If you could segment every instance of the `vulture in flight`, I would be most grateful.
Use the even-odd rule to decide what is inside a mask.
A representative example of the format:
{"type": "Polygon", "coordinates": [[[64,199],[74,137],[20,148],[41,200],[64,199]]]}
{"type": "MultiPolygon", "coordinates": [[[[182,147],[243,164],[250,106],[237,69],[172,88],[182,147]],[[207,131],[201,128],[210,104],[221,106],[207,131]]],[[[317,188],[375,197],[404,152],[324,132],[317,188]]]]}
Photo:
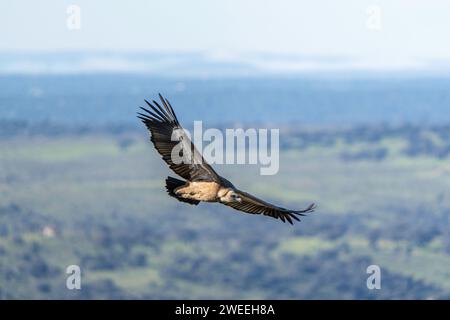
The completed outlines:
{"type": "Polygon", "coordinates": [[[271,204],[237,188],[228,180],[218,175],[215,171],[203,158],[182,128],[170,103],[159,94],[161,104],[153,100],[153,104],[145,100],[150,109],[140,108],[146,113],[137,113],[139,117],[151,133],[151,141],[163,159],[176,174],[185,180],[184,181],[171,177],[166,178],[166,188],[169,195],[182,202],[197,205],[202,201],[207,202],[217,202],[246,213],[265,215],[293,224],[293,220],[300,221],[298,216],[303,216],[307,213],[314,211],[316,204],[312,204],[303,210],[291,210],[271,204]],[[182,147],[179,154],[190,161],[173,161],[172,151],[179,143],[182,147]]]}

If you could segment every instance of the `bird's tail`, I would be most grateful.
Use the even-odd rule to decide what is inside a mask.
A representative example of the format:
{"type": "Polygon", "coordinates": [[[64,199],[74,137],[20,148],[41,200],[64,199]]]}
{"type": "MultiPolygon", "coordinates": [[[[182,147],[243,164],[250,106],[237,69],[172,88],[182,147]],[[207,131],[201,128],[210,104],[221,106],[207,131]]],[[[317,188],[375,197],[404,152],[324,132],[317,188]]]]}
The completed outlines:
{"type": "Polygon", "coordinates": [[[175,190],[177,188],[185,185],[187,183],[186,182],[169,176],[166,180],[166,189],[169,195],[173,197],[182,202],[185,202],[193,205],[197,205],[200,201],[189,199],[183,198],[176,195],[175,190]]]}

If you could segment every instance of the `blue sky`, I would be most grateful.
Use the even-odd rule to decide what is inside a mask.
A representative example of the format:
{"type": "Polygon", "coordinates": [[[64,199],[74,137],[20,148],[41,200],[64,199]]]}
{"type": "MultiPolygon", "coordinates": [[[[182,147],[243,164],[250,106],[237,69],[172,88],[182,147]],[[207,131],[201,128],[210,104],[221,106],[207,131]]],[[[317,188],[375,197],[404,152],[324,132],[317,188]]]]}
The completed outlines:
{"type": "Polygon", "coordinates": [[[82,1],[42,0],[38,1],[4,0],[0,2],[0,52],[58,51],[63,50],[150,51],[202,51],[224,59],[239,54],[261,52],[288,55],[302,55],[318,57],[348,57],[361,59],[375,64],[381,61],[385,64],[412,66],[419,61],[443,61],[450,59],[450,1],[436,0],[389,0],[377,1],[355,0],[333,1],[318,0],[312,1],[258,1],[254,0],[200,1],[173,0],[169,1],[110,1],[100,0],[82,1]],[[67,17],[66,9],[73,3],[81,8],[81,30],[69,30],[66,25],[67,17]],[[380,10],[379,23],[380,29],[367,27],[368,21],[374,17],[370,12],[374,6],[380,10]]]}

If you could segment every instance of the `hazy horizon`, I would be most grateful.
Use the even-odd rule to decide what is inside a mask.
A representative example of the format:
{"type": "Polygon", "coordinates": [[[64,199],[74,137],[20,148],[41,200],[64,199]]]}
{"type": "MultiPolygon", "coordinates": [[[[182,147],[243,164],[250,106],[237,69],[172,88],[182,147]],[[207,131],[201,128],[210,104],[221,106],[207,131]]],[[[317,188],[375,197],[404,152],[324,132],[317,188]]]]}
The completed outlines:
{"type": "Polygon", "coordinates": [[[378,69],[390,68],[411,69],[421,68],[430,62],[450,64],[450,42],[441,41],[450,37],[449,3],[435,0],[425,2],[404,0],[398,1],[379,0],[375,3],[368,0],[352,0],[336,3],[322,1],[248,1],[244,3],[237,1],[216,2],[202,1],[186,2],[179,0],[152,3],[145,1],[135,1],[133,7],[101,0],[93,2],[84,0],[55,2],[51,1],[28,2],[20,1],[0,3],[0,28],[2,35],[0,52],[29,52],[93,51],[124,52],[206,52],[215,59],[227,60],[256,53],[313,57],[351,59],[357,62],[357,66],[378,69]]]}
{"type": "Polygon", "coordinates": [[[72,74],[95,73],[116,73],[147,74],[162,77],[166,76],[213,77],[276,75],[281,76],[285,75],[346,76],[370,74],[383,75],[425,74],[440,76],[450,76],[450,60],[410,60],[401,65],[388,62],[374,64],[369,60],[343,56],[314,56],[299,54],[282,54],[258,52],[242,54],[208,51],[188,51],[184,52],[155,50],[140,51],[76,50],[56,51],[50,52],[0,52],[0,75],[17,74],[72,74]]]}

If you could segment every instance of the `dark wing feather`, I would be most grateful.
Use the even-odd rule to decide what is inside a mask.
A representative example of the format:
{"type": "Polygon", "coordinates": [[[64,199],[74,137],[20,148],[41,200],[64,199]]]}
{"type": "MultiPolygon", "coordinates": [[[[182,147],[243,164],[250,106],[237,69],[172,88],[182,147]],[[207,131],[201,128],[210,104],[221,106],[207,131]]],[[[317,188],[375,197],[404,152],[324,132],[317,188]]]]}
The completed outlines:
{"type": "Polygon", "coordinates": [[[161,155],[163,159],[176,174],[189,181],[214,181],[220,183],[220,178],[210,165],[204,160],[182,128],[168,100],[159,95],[162,105],[155,101],[152,104],[146,100],[145,101],[151,110],[144,108],[140,108],[146,113],[138,113],[138,116],[146,126],[151,134],[151,140],[157,150],[161,155]],[[188,156],[189,161],[178,163],[172,162],[172,149],[180,143],[181,142],[183,147],[182,152],[188,156]],[[172,141],[174,130],[179,130],[176,140],[172,141]]]}
{"type": "Polygon", "coordinates": [[[293,219],[299,221],[298,216],[304,216],[306,213],[313,212],[315,208],[315,204],[311,204],[308,208],[298,211],[294,210],[290,210],[280,207],[273,205],[262,200],[257,198],[250,194],[239,190],[235,190],[242,200],[242,202],[223,203],[237,210],[252,214],[260,214],[270,216],[276,219],[280,219],[284,222],[287,221],[291,224],[293,224],[293,219]]]}

